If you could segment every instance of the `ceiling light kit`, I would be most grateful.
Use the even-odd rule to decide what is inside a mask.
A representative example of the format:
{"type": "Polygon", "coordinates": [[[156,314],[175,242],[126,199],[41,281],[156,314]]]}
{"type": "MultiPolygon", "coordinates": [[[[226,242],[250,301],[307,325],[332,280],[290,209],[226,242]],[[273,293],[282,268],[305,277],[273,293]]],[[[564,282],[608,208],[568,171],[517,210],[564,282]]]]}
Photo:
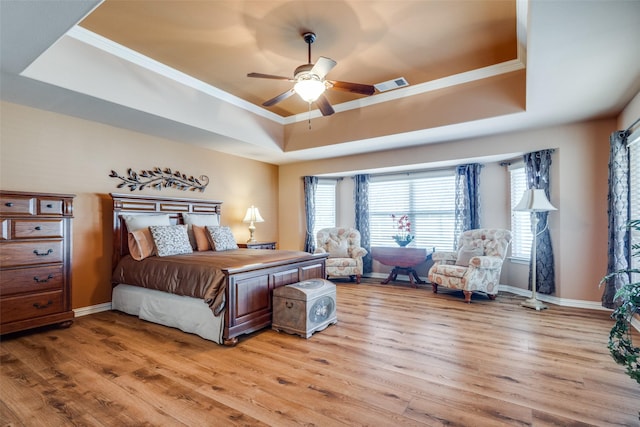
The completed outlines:
{"type": "Polygon", "coordinates": [[[325,57],[320,57],[314,65],[311,61],[311,45],[316,39],[315,33],[311,32],[306,32],[301,35],[308,46],[308,63],[300,66],[295,69],[293,78],[272,75],[259,73],[249,73],[246,77],[273,79],[294,82],[294,87],[263,103],[262,106],[271,106],[288,98],[296,93],[306,102],[310,104],[315,102],[324,117],[334,114],[334,110],[324,93],[326,89],[345,91],[357,94],[369,96],[375,93],[376,88],[372,85],[329,80],[324,79],[331,69],[337,65],[336,61],[325,57]]]}

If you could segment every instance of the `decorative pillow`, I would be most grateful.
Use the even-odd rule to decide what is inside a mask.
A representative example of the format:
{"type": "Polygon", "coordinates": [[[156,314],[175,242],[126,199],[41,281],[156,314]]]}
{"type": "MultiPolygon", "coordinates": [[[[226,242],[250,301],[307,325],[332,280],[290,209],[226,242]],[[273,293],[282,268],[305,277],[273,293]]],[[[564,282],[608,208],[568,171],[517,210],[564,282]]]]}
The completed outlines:
{"type": "Polygon", "coordinates": [[[348,249],[348,240],[329,240],[327,246],[330,258],[349,258],[348,249]]]}
{"type": "Polygon", "coordinates": [[[162,214],[160,215],[123,215],[122,217],[127,227],[128,233],[128,242],[129,252],[135,260],[141,260],[147,257],[155,254],[155,249],[153,239],[148,227],[150,226],[161,225],[167,226],[171,225],[169,214],[162,214]]]}
{"type": "Polygon", "coordinates": [[[196,251],[204,251],[211,250],[212,248],[208,238],[208,234],[204,226],[192,225],[192,231],[196,245],[196,251]]]}
{"type": "Polygon", "coordinates": [[[151,256],[155,254],[155,249],[152,235],[148,227],[128,233],[128,243],[130,255],[136,260],[140,261],[147,257],[151,256]]]}
{"type": "Polygon", "coordinates": [[[193,229],[194,225],[203,227],[206,226],[219,226],[219,216],[214,214],[201,214],[181,213],[184,224],[187,225],[187,231],[191,245],[193,249],[202,250],[208,250],[206,249],[198,249],[198,243],[195,235],[193,229]]]}
{"type": "Polygon", "coordinates": [[[238,249],[238,246],[232,233],[230,227],[226,226],[206,226],[206,228],[211,246],[212,246],[214,251],[222,251],[229,250],[238,249]]]}
{"type": "Polygon", "coordinates": [[[476,247],[464,245],[459,251],[455,265],[464,266],[469,266],[470,261],[472,257],[478,256],[482,256],[484,253],[484,249],[481,247],[476,247]]]}
{"type": "Polygon", "coordinates": [[[169,226],[153,226],[149,227],[157,251],[157,255],[161,257],[166,256],[184,254],[193,252],[187,234],[187,230],[185,225],[173,225],[169,226]]]}

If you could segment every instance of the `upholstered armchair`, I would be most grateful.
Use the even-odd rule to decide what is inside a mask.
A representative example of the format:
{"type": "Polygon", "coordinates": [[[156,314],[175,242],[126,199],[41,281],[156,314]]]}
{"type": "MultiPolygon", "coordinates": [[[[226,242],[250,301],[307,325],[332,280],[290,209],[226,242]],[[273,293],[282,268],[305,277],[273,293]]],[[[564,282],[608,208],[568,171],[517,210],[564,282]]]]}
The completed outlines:
{"type": "Polygon", "coordinates": [[[472,293],[476,291],[486,293],[489,298],[493,300],[497,297],[501,269],[511,240],[511,231],[502,229],[476,229],[463,232],[459,239],[458,252],[434,252],[432,256],[433,264],[428,273],[429,280],[432,284],[433,292],[437,293],[438,286],[463,290],[465,302],[470,303],[472,293]]]}
{"type": "Polygon", "coordinates": [[[363,273],[363,263],[362,258],[369,252],[360,246],[360,241],[361,237],[359,231],[353,228],[334,227],[322,229],[318,231],[316,241],[317,247],[314,253],[328,253],[329,256],[326,261],[326,273],[327,279],[330,277],[349,277],[352,282],[355,279],[358,284],[363,273]]]}

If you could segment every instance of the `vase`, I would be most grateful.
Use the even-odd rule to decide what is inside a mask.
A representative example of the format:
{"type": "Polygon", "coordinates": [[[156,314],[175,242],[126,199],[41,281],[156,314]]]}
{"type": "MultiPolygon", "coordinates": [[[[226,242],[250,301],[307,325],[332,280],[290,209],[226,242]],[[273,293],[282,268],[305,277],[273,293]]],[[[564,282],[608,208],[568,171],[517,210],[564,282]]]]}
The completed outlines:
{"type": "Polygon", "coordinates": [[[413,241],[413,237],[408,237],[403,239],[396,237],[394,237],[395,242],[401,247],[405,247],[406,246],[413,241]]]}

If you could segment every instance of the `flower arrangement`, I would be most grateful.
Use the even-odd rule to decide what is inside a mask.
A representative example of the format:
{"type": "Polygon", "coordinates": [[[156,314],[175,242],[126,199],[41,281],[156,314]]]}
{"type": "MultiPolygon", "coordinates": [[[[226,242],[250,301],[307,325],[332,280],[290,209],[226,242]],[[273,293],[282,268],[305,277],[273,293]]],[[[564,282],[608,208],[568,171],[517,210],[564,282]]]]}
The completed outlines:
{"type": "Polygon", "coordinates": [[[405,246],[412,242],[415,236],[411,235],[411,223],[409,218],[406,214],[398,217],[394,214],[391,215],[394,224],[394,228],[398,231],[393,237],[397,244],[401,246],[405,246]]]}

